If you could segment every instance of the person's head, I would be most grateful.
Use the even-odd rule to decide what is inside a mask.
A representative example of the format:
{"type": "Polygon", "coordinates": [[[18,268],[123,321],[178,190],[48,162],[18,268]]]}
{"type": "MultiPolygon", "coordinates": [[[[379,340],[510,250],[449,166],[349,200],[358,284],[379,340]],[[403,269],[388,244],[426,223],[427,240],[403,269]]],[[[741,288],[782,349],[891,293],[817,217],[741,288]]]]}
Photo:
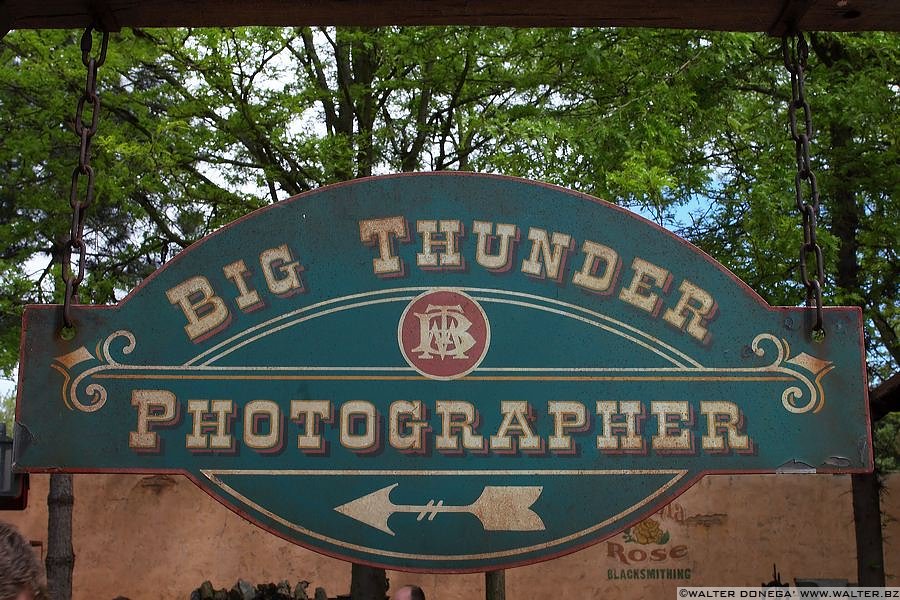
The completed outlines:
{"type": "Polygon", "coordinates": [[[23,537],[15,527],[0,521],[0,600],[31,600],[43,597],[46,593],[44,581],[43,571],[35,553],[29,542],[23,537]]]}
{"type": "Polygon", "coordinates": [[[425,600],[425,595],[423,591],[420,587],[413,585],[406,585],[408,586],[401,587],[393,597],[393,600],[425,600]]]}

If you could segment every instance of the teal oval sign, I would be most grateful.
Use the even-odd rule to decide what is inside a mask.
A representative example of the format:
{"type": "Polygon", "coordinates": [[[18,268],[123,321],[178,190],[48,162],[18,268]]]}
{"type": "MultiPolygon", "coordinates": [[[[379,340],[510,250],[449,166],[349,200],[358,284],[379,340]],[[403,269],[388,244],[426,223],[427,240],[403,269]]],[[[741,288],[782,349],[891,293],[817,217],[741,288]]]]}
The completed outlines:
{"type": "Polygon", "coordinates": [[[32,306],[26,310],[18,404],[17,465],[28,471],[183,473],[228,507],[276,534],[326,554],[357,562],[420,571],[481,571],[536,562],[595,543],[650,515],[705,474],[784,471],[857,472],[872,469],[859,309],[826,309],[826,342],[812,342],[806,310],[769,307],[742,282],[697,249],[655,225],[620,208],[574,192],[523,180],[471,174],[424,174],[366,179],[316,190],[253,213],[185,250],[115,307],[78,307],[76,339],[61,340],[59,306],[32,306]]]}

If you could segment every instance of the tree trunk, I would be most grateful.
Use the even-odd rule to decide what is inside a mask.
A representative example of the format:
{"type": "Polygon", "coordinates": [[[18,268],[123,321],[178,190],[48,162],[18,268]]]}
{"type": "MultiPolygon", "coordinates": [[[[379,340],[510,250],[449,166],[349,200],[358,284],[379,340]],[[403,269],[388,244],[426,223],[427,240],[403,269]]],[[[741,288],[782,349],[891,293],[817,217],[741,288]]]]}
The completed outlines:
{"type": "Polygon", "coordinates": [[[388,585],[385,570],[380,568],[376,568],[353,563],[352,567],[350,596],[352,600],[386,600],[388,585]]]}
{"type": "Polygon", "coordinates": [[[485,596],[486,600],[505,600],[505,570],[498,570],[496,571],[490,571],[485,573],[485,596]]]}
{"type": "MultiPolygon", "coordinates": [[[[352,57],[353,87],[361,91],[355,101],[355,112],[357,120],[357,177],[367,177],[372,175],[375,161],[374,132],[374,126],[376,115],[376,99],[372,89],[376,73],[378,60],[378,50],[375,36],[368,36],[363,40],[357,39],[352,43],[351,52],[352,57]]],[[[375,30],[361,29],[361,33],[375,30]]]]}
{"type": "MultiPolygon", "coordinates": [[[[865,163],[865,150],[860,149],[855,133],[849,124],[832,121],[829,128],[833,161],[832,185],[833,193],[827,206],[832,218],[831,231],[838,241],[836,284],[844,299],[865,297],[861,292],[859,253],[860,214],[863,209],[857,202],[857,190],[853,188],[854,175],[865,163]]],[[[852,474],[852,493],[857,555],[858,585],[880,587],[885,585],[884,563],[880,503],[880,487],[877,474],[852,474]]],[[[812,35],[811,40],[816,54],[824,67],[838,71],[844,77],[852,76],[847,67],[847,48],[833,35],[812,35]]]]}
{"type": "MultiPolygon", "coordinates": [[[[47,553],[45,561],[49,600],[70,600],[72,595],[72,575],[75,559],[72,542],[72,513],[74,502],[73,474],[55,474],[50,476],[50,486],[47,499],[48,517],[47,553]]],[[[52,260],[57,264],[62,264],[64,240],[55,240],[52,250],[52,260]]],[[[56,298],[62,298],[61,280],[56,280],[56,298]]]]}
{"type": "Polygon", "coordinates": [[[852,474],[852,493],[856,538],[858,585],[866,587],[885,587],[885,578],[880,503],[880,486],[877,474],[852,474]]]}
{"type": "MultiPolygon", "coordinates": [[[[370,36],[362,40],[353,32],[370,31],[366,29],[349,29],[338,27],[336,33],[337,47],[339,94],[343,91],[340,114],[348,120],[343,126],[353,140],[353,117],[356,117],[358,134],[355,139],[357,148],[356,159],[356,177],[371,177],[374,164],[373,126],[376,114],[376,103],[372,91],[377,65],[377,48],[374,44],[374,37],[370,36]],[[350,93],[351,84],[362,91],[356,98],[350,93]]],[[[351,578],[351,600],[384,600],[387,596],[388,584],[385,570],[353,563],[351,578]]]]}
{"type": "MultiPolygon", "coordinates": [[[[881,525],[879,485],[877,474],[852,474],[852,493],[857,555],[857,572],[860,586],[884,587],[885,581],[883,546],[883,534],[881,525]]],[[[832,232],[839,241],[836,283],[839,289],[851,296],[860,289],[858,250],[858,236],[860,224],[859,212],[854,191],[845,184],[852,180],[847,173],[840,172],[852,168],[853,160],[845,160],[836,168],[835,187],[830,208],[832,212],[832,232]]],[[[849,147],[854,134],[848,127],[833,124],[831,128],[832,150],[838,156],[843,157],[850,153],[849,147]]]]}
{"type": "Polygon", "coordinates": [[[74,501],[73,474],[51,474],[50,488],[47,500],[48,506],[48,541],[47,554],[45,562],[49,596],[51,600],[70,600],[72,595],[72,575],[75,559],[72,542],[72,513],[74,501]]]}

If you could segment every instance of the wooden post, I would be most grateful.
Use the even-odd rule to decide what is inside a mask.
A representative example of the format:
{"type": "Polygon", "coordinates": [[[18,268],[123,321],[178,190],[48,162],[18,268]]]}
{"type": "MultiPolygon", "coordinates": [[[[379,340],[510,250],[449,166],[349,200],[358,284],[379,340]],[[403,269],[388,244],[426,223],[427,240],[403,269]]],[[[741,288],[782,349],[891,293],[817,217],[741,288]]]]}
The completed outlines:
{"type": "Polygon", "coordinates": [[[498,570],[496,571],[490,571],[485,573],[485,600],[505,600],[505,570],[498,570]]]}
{"type": "Polygon", "coordinates": [[[868,474],[852,474],[852,503],[856,537],[858,585],[864,587],[885,587],[885,574],[880,501],[880,484],[876,473],[868,474]]]}
{"type": "Polygon", "coordinates": [[[49,597],[53,600],[70,600],[72,596],[72,576],[75,559],[72,542],[72,514],[74,501],[73,474],[53,473],[50,479],[50,490],[48,496],[48,536],[47,555],[45,560],[49,597]]]}

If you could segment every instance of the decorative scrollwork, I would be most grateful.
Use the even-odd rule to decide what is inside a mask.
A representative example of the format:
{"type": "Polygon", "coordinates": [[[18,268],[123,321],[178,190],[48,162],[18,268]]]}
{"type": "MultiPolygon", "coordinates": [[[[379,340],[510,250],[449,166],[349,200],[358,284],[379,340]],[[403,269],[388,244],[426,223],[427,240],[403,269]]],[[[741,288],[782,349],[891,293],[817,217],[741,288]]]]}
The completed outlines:
{"type": "Polygon", "coordinates": [[[108,336],[102,345],[102,350],[99,358],[111,365],[120,365],[121,363],[113,358],[110,349],[112,341],[118,338],[124,337],[128,341],[121,350],[123,355],[128,355],[136,348],[136,341],[134,335],[130,332],[126,330],[117,330],[108,336]]]}
{"type": "Polygon", "coordinates": [[[819,359],[805,353],[801,353],[794,357],[790,357],[790,346],[786,340],[769,333],[763,333],[756,336],[751,344],[751,349],[756,356],[763,357],[766,351],[760,346],[763,341],[771,343],[777,351],[777,355],[771,363],[762,368],[763,370],[787,374],[799,380],[802,386],[792,385],[786,388],[782,394],[782,404],[787,411],[797,414],[810,412],[817,413],[825,406],[825,394],[821,384],[822,377],[834,368],[833,363],[819,359]],[[797,369],[797,366],[812,374],[813,380],[805,373],[797,369]],[[808,392],[808,399],[804,399],[808,392]]]}
{"type": "Polygon", "coordinates": [[[761,346],[761,341],[767,341],[773,344],[778,354],[770,366],[776,366],[782,363],[789,350],[789,346],[785,340],[781,339],[770,333],[763,333],[756,336],[752,342],[750,347],[756,356],[761,357],[765,356],[765,351],[761,346]]]}
{"type": "Polygon", "coordinates": [[[111,346],[114,340],[123,338],[127,341],[121,349],[121,355],[129,355],[136,347],[136,337],[129,331],[119,329],[108,336],[98,347],[97,351],[98,357],[95,357],[83,346],[63,356],[57,357],[56,362],[51,366],[64,375],[64,380],[62,388],[62,398],[65,405],[71,410],[77,410],[90,413],[100,410],[106,403],[108,394],[105,387],[97,383],[90,383],[84,387],[84,393],[88,398],[87,403],[79,399],[79,386],[90,376],[107,369],[123,365],[119,361],[112,357],[111,346]],[[74,367],[89,362],[97,360],[101,363],[85,370],[73,378],[71,373],[74,367]]]}
{"type": "MultiPolygon", "coordinates": [[[[761,366],[729,367],[708,367],[664,369],[666,379],[682,375],[687,378],[710,376],[720,379],[742,381],[752,380],[786,382],[780,398],[784,409],[793,414],[817,413],[825,406],[825,394],[821,379],[834,368],[833,363],[802,352],[793,356],[789,342],[771,333],[759,333],[752,341],[749,347],[753,354],[764,361],[761,366]],[[775,355],[767,359],[767,354],[775,355]]],[[[182,378],[184,370],[196,370],[215,369],[219,367],[172,365],[137,365],[121,362],[123,357],[133,353],[137,344],[134,334],[126,330],[116,330],[95,346],[96,356],[83,346],[65,355],[56,357],[53,367],[63,375],[62,400],[69,409],[88,413],[100,410],[107,401],[108,393],[104,385],[88,380],[93,376],[105,371],[113,371],[97,378],[125,377],[119,371],[131,373],[126,377],[133,378],[139,374],[153,372],[176,378],[182,378]]],[[[631,377],[621,369],[611,369],[610,376],[631,377]]],[[[647,369],[634,369],[635,373],[647,378],[647,369]]],[[[266,370],[272,367],[259,368],[266,370]]]]}

